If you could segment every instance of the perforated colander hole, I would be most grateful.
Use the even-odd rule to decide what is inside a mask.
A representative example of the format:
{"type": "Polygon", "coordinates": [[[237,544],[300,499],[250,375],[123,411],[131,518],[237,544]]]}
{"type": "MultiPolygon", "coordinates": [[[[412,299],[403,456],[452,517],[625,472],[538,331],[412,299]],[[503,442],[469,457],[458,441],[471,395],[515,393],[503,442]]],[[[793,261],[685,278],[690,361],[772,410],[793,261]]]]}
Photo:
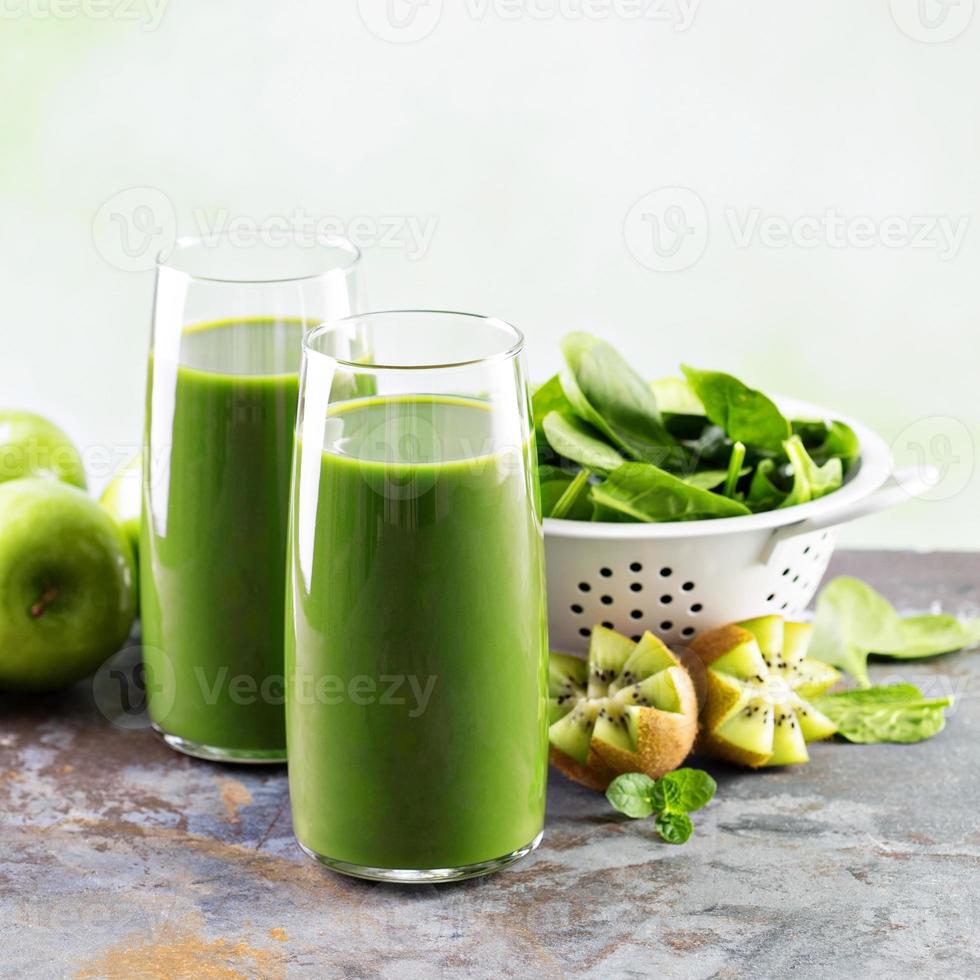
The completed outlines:
{"type": "Polygon", "coordinates": [[[829,532],[825,531],[821,534],[820,541],[825,541],[827,540],[829,536],[829,532]]]}
{"type": "Polygon", "coordinates": [[[608,578],[612,577],[613,573],[611,569],[607,567],[603,567],[598,570],[601,577],[608,578]]]}
{"type": "Polygon", "coordinates": [[[609,595],[604,595],[599,599],[603,605],[611,605],[613,602],[613,597],[609,595]]]}
{"type": "Polygon", "coordinates": [[[766,598],[767,603],[768,602],[772,602],[775,598],[775,594],[774,593],[770,593],[766,598]]]}
{"type": "Polygon", "coordinates": [[[672,630],[674,625],[672,621],[667,620],[660,623],[660,629],[665,632],[672,630]]]}
{"type": "Polygon", "coordinates": [[[682,637],[688,638],[694,635],[695,631],[694,627],[685,627],[681,632],[682,637]]]}
{"type": "Polygon", "coordinates": [[[609,629],[614,629],[614,626],[612,622],[608,621],[603,621],[601,625],[606,628],[609,629]]]}
{"type": "Polygon", "coordinates": [[[788,602],[783,602],[780,606],[780,610],[783,611],[787,609],[788,607],[788,602]]]}
{"type": "Polygon", "coordinates": [[[672,576],[672,569],[669,567],[662,567],[659,571],[660,576],[665,578],[672,576]]]}
{"type": "Polygon", "coordinates": [[[632,582],[629,587],[631,591],[636,592],[641,592],[643,587],[641,582],[632,582]]]}
{"type": "Polygon", "coordinates": [[[636,609],[630,611],[630,617],[634,619],[641,619],[643,615],[642,610],[636,609]]]}
{"type": "Polygon", "coordinates": [[[630,564],[629,568],[632,572],[637,573],[641,572],[643,567],[641,563],[635,561],[630,564]]]}
{"type": "Polygon", "coordinates": [[[660,596],[660,600],[659,600],[661,604],[666,605],[670,604],[673,600],[671,594],[665,594],[660,596]]]}
{"type": "Polygon", "coordinates": [[[639,634],[636,634],[632,635],[631,639],[634,643],[638,643],[641,639],[641,635],[639,634]]]}
{"type": "Polygon", "coordinates": [[[694,603],[690,608],[690,614],[697,614],[701,612],[704,606],[700,603],[694,603]]]}
{"type": "Polygon", "coordinates": [[[695,583],[688,581],[683,583],[681,587],[683,591],[688,592],[692,591],[695,587],[695,583]]]}
{"type": "Polygon", "coordinates": [[[583,607],[579,604],[573,603],[570,607],[572,613],[578,615],[583,614],[583,607]]]}
{"type": "Polygon", "coordinates": [[[591,629],[583,627],[579,629],[579,635],[588,638],[591,634],[591,629]]]}
{"type": "Polygon", "coordinates": [[[809,553],[811,549],[809,545],[808,545],[803,548],[803,554],[805,555],[809,553]]]}
{"type": "Polygon", "coordinates": [[[783,569],[781,574],[785,577],[789,575],[791,570],[789,567],[787,567],[783,569]]]}
{"type": "Polygon", "coordinates": [[[591,585],[587,582],[583,582],[578,583],[578,588],[581,592],[586,593],[591,592],[591,585]]]}

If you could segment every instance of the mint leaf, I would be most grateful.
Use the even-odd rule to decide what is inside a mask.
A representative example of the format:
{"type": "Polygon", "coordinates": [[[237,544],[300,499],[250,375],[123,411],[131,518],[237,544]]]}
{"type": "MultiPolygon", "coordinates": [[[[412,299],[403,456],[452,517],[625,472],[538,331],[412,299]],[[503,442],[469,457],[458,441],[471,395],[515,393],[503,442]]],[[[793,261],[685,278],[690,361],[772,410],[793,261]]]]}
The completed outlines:
{"type": "Polygon", "coordinates": [[[813,706],[835,723],[841,736],[852,742],[864,744],[890,742],[907,744],[922,741],[940,732],[945,726],[944,709],[952,705],[949,698],[926,699],[918,688],[911,684],[896,684],[825,695],[812,699],[813,706]]]}
{"type": "Polygon", "coordinates": [[[671,810],[690,812],[698,810],[713,798],[717,787],[715,780],[706,772],[690,768],[682,768],[667,774],[656,782],[653,795],[654,808],[660,812],[671,810]]]}
{"type": "Polygon", "coordinates": [[[642,773],[626,773],[618,776],[612,781],[606,791],[606,798],[614,808],[630,817],[637,818],[648,817],[654,812],[653,793],[656,785],[654,780],[642,773]]]}
{"type": "Polygon", "coordinates": [[[693,824],[689,817],[684,812],[668,811],[658,815],[655,821],[655,826],[658,833],[665,842],[672,844],[683,844],[689,839],[693,831],[693,824]]]}
{"type": "Polygon", "coordinates": [[[619,811],[633,818],[646,817],[656,813],[655,828],[665,843],[681,844],[689,840],[694,827],[686,812],[699,809],[712,799],[716,790],[716,784],[713,778],[705,772],[689,768],[685,768],[668,773],[656,781],[641,773],[629,773],[618,776],[610,784],[606,792],[607,799],[619,811]]]}

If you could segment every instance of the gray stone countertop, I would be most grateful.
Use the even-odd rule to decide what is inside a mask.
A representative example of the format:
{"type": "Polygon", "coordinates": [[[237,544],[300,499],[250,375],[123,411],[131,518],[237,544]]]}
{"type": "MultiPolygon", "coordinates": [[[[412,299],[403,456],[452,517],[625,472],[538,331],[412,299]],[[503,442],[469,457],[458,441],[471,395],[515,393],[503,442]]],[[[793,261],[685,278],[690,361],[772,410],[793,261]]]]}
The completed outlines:
{"type": "MultiPolygon", "coordinates": [[[[96,710],[88,683],[56,697],[0,700],[0,977],[447,977],[776,977],[798,969],[809,978],[868,976],[980,977],[980,837],[980,654],[973,652],[898,666],[902,678],[959,698],[944,733],[915,746],[818,743],[808,766],[754,773],[707,763],[720,784],[716,800],[695,816],[696,835],[682,848],[661,844],[649,823],[619,817],[601,797],[552,773],[545,838],[537,852],[504,873],[451,886],[400,887],[360,882],[334,875],[302,855],[292,837],[284,768],[257,770],[196,761],[171,752],[151,732],[114,729],[96,710]]],[[[977,614],[980,604],[980,553],[843,552],[834,558],[829,574],[852,573],[869,580],[901,609],[923,609],[939,599],[946,611],[977,614]]],[[[871,673],[879,681],[897,677],[896,665],[878,661],[871,673]]]]}

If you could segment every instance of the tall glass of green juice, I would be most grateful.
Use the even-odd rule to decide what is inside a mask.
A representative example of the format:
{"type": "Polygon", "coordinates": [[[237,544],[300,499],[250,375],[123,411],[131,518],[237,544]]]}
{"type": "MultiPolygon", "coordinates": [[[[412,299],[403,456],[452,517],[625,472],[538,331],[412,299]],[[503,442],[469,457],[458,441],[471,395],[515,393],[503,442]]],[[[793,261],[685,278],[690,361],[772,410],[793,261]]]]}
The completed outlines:
{"type": "Polygon", "coordinates": [[[307,853],[339,872],[380,880],[435,881],[468,877],[501,868],[535,848],[542,834],[547,769],[547,645],[541,526],[520,332],[497,319],[455,313],[395,312],[353,317],[316,328],[305,340],[293,473],[286,598],[286,702],[290,792],[296,837],[307,853]],[[352,352],[364,331],[372,335],[373,364],[359,364],[352,352]]]}
{"type": "Polygon", "coordinates": [[[285,759],[283,651],[285,563],[291,465],[303,335],[319,322],[357,310],[356,249],[344,240],[297,236],[272,242],[234,240],[227,237],[182,240],[159,266],[147,386],[141,539],[141,614],[148,706],[155,727],[172,747],[196,756],[227,761],[274,762],[285,759]]]}

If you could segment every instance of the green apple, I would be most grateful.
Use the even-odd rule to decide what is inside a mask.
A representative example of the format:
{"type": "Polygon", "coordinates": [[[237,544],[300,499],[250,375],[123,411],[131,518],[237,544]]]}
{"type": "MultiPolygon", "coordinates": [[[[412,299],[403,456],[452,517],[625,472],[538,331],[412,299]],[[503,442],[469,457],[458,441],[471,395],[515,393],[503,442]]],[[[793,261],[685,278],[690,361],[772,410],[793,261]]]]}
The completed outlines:
{"type": "Polygon", "coordinates": [[[100,502],[113,516],[129,538],[134,553],[138,556],[142,499],[142,456],[138,454],[124,464],[113,477],[100,498],[100,502]]]}
{"type": "Polygon", "coordinates": [[[136,606],[134,561],[126,535],[107,511],[78,488],[46,478],[26,478],[0,483],[0,688],[19,690],[47,690],[66,686],[93,672],[124,643],[132,625],[136,606]]]}
{"type": "Polygon", "coordinates": [[[78,452],[65,433],[50,421],[30,412],[15,410],[0,410],[0,482],[33,476],[53,478],[86,489],[86,479],[83,464],[78,452]]]}

